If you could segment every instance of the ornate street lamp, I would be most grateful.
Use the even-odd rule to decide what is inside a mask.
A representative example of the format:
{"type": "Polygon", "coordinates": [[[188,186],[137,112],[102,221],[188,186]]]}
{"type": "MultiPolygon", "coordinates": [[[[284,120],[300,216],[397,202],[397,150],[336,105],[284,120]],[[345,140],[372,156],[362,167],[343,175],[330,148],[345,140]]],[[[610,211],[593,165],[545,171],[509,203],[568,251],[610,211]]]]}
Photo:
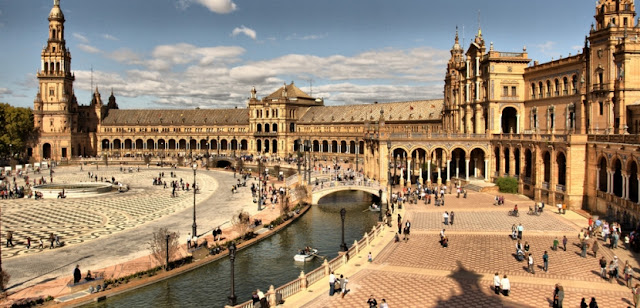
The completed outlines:
{"type": "Polygon", "coordinates": [[[301,168],[300,160],[301,154],[300,148],[301,146],[301,139],[297,139],[296,141],[297,145],[297,159],[298,174],[300,174],[301,168]]]}
{"type": "Polygon", "coordinates": [[[191,159],[193,158],[192,153],[192,149],[191,144],[193,139],[194,138],[190,137],[189,142],[190,155],[189,158],[191,159]]]}
{"type": "Polygon", "coordinates": [[[192,188],[193,188],[194,195],[193,202],[193,219],[192,232],[193,236],[197,236],[197,232],[196,215],[196,179],[197,163],[194,162],[192,166],[194,174],[194,179],[192,188]]]}
{"type": "Polygon", "coordinates": [[[390,152],[392,145],[391,140],[387,140],[388,156],[388,184],[389,188],[387,196],[388,201],[387,204],[387,208],[389,208],[389,205],[391,201],[392,188],[391,181],[391,167],[392,167],[391,163],[392,153],[390,152]]]}
{"type": "Polygon", "coordinates": [[[382,200],[382,193],[383,193],[382,189],[379,189],[379,210],[380,208],[379,215],[379,222],[381,222],[383,221],[382,200]]]}
{"type": "Polygon", "coordinates": [[[209,140],[207,136],[207,142],[205,143],[206,151],[205,160],[206,158],[206,165],[205,163],[206,170],[208,170],[209,160],[209,140]]]}
{"type": "Polygon", "coordinates": [[[217,157],[221,156],[220,155],[219,153],[220,151],[220,136],[217,136],[217,157]]]}
{"type": "Polygon", "coordinates": [[[237,298],[235,294],[235,290],[234,271],[234,264],[236,251],[236,247],[235,243],[232,242],[228,247],[229,252],[229,256],[231,268],[231,293],[229,297],[228,296],[230,306],[235,306],[237,303],[237,298]]]}
{"type": "Polygon", "coordinates": [[[261,161],[259,159],[258,162],[258,178],[259,182],[258,189],[258,211],[262,210],[261,209],[262,201],[262,190],[261,192],[262,184],[262,171],[263,165],[261,161]]]}
{"type": "Polygon", "coordinates": [[[356,138],[355,143],[355,150],[356,170],[356,175],[358,174],[359,170],[359,162],[358,158],[359,150],[359,143],[358,138],[356,138]]]}
{"type": "Polygon", "coordinates": [[[344,237],[344,227],[346,211],[344,207],[340,210],[340,214],[342,223],[342,242],[340,246],[341,251],[345,251],[344,252],[348,251],[347,245],[346,245],[344,237]]]}

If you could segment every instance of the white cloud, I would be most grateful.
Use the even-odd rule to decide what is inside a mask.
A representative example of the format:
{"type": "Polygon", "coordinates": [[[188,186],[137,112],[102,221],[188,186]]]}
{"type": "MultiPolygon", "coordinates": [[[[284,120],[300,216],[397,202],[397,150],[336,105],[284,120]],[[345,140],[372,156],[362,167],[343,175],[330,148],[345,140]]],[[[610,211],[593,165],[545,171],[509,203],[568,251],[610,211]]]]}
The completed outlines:
{"type": "Polygon", "coordinates": [[[184,9],[188,8],[192,3],[196,3],[201,5],[207,8],[211,11],[215,13],[222,14],[227,14],[232,12],[236,10],[237,8],[236,4],[231,0],[178,0],[176,3],[177,7],[184,9]]]}
{"type": "MultiPolygon", "coordinates": [[[[109,58],[131,67],[127,71],[115,73],[95,71],[94,78],[101,88],[114,88],[117,96],[129,98],[145,98],[148,108],[190,108],[194,107],[219,108],[245,107],[250,88],[255,85],[261,97],[266,96],[286,82],[294,81],[304,92],[309,92],[308,79],[313,79],[313,97],[325,97],[327,104],[344,104],[415,100],[442,97],[443,72],[449,55],[447,51],[430,48],[398,49],[390,48],[368,51],[353,55],[338,55],[322,56],[299,54],[290,54],[275,58],[259,61],[248,61],[243,58],[245,50],[237,46],[203,47],[182,43],[171,45],[159,45],[149,52],[141,53],[128,49],[120,49],[104,55],[109,58]]],[[[75,86],[79,89],[90,90],[90,71],[77,72],[75,86]]]]}
{"type": "Polygon", "coordinates": [[[285,38],[287,40],[316,40],[325,38],[329,35],[327,33],[323,34],[314,34],[301,36],[296,33],[290,35],[285,38]]]}
{"type": "Polygon", "coordinates": [[[119,39],[116,37],[112,35],[108,34],[104,34],[101,36],[105,39],[114,41],[118,41],[119,39]]]}
{"type": "Polygon", "coordinates": [[[79,33],[73,33],[72,35],[79,41],[82,43],[86,44],[89,43],[89,39],[85,36],[79,33]]]}
{"type": "Polygon", "coordinates": [[[0,88],[0,95],[5,95],[14,93],[10,90],[11,89],[6,88],[0,88]]]}
{"type": "Polygon", "coordinates": [[[541,44],[535,45],[541,52],[546,53],[552,51],[556,44],[556,42],[552,41],[547,41],[541,44]]]}
{"type": "Polygon", "coordinates": [[[232,31],[231,36],[234,37],[240,34],[243,34],[253,39],[254,40],[256,40],[256,31],[252,29],[248,28],[243,25],[241,27],[237,27],[232,31]]]}
{"type": "Polygon", "coordinates": [[[85,44],[77,44],[78,48],[83,51],[89,53],[93,53],[93,54],[102,52],[97,48],[96,47],[85,44]]]}

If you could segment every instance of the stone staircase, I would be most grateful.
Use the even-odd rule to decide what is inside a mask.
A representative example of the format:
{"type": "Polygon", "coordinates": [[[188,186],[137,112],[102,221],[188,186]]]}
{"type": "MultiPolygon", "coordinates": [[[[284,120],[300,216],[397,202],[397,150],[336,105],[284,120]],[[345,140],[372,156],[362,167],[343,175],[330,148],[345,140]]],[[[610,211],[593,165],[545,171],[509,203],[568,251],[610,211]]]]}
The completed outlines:
{"type": "Polygon", "coordinates": [[[498,188],[494,183],[490,183],[479,180],[471,180],[466,186],[465,184],[465,189],[470,191],[483,192],[491,192],[496,191],[499,189],[498,188]]]}

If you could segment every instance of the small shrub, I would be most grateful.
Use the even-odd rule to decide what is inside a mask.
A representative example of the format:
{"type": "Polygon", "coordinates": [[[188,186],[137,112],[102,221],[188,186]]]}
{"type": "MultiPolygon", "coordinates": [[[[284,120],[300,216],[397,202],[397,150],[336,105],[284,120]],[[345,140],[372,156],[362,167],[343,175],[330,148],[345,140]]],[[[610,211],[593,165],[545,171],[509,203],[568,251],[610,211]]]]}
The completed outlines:
{"type": "Polygon", "coordinates": [[[518,182],[516,178],[508,177],[501,177],[496,180],[496,184],[499,188],[500,192],[505,193],[510,193],[514,194],[518,192],[518,182]]]}

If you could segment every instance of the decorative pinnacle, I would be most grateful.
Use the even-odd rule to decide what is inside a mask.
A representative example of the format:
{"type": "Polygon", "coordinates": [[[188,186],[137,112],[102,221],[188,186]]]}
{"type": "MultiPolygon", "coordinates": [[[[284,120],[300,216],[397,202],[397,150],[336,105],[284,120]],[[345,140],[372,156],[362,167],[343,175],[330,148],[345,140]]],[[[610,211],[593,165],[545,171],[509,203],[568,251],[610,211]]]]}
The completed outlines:
{"type": "Polygon", "coordinates": [[[60,6],[60,0],[54,0],[54,6],[60,6]]]}

